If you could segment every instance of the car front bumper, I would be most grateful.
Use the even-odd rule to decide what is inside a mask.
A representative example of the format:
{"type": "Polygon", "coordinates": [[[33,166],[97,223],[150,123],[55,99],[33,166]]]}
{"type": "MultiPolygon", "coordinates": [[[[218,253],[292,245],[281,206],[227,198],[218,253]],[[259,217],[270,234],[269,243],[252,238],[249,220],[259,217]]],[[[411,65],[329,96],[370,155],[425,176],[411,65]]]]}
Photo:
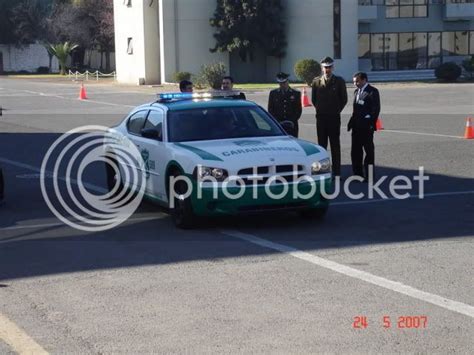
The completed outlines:
{"type": "Polygon", "coordinates": [[[215,187],[199,187],[194,183],[191,199],[193,211],[197,216],[209,216],[228,215],[249,214],[268,211],[285,210],[292,210],[316,208],[328,208],[329,202],[321,193],[323,189],[327,193],[331,192],[332,184],[330,177],[311,181],[306,181],[298,183],[278,184],[267,186],[263,185],[239,187],[228,187],[225,194],[223,186],[215,187]]]}

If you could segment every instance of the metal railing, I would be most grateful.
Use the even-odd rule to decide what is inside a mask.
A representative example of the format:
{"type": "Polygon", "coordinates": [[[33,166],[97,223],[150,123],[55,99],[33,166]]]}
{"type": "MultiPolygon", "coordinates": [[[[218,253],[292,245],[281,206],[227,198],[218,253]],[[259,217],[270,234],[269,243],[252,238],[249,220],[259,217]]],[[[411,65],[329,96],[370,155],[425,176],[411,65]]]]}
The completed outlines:
{"type": "Polygon", "coordinates": [[[99,71],[98,70],[94,72],[89,72],[87,69],[84,73],[80,73],[79,71],[72,72],[74,71],[69,70],[68,73],[68,78],[74,77],[76,81],[80,78],[84,78],[88,82],[90,77],[96,80],[97,81],[99,81],[99,78],[108,77],[113,77],[115,81],[116,79],[116,72],[114,71],[108,74],[103,73],[99,71]]]}

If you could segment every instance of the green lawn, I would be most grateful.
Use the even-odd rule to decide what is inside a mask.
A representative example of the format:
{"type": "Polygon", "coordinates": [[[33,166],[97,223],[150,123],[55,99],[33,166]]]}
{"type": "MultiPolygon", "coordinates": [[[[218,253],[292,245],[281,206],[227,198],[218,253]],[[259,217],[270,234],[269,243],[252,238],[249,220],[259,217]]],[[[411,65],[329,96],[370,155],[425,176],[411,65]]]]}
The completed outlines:
{"type": "MultiPolygon", "coordinates": [[[[240,83],[234,85],[234,89],[247,90],[256,90],[273,89],[278,88],[278,83],[252,83],[240,84],[240,83]]],[[[303,84],[301,83],[290,83],[290,87],[291,86],[295,88],[299,88],[303,86],[303,84]]]]}

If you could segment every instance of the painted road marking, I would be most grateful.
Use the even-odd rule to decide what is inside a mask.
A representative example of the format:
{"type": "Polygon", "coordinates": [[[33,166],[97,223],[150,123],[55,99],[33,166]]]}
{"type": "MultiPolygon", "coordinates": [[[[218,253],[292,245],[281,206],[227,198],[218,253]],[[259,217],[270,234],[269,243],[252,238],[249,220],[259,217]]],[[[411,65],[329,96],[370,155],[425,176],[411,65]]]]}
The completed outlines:
{"type": "Polygon", "coordinates": [[[421,135],[427,136],[444,137],[450,138],[465,139],[461,136],[457,136],[440,134],[428,133],[415,132],[411,131],[406,131],[396,130],[384,129],[379,132],[400,133],[404,134],[421,135]]]}
{"type": "Polygon", "coordinates": [[[0,339],[4,341],[8,345],[16,352],[19,354],[31,354],[40,355],[49,354],[44,349],[22,330],[5,316],[0,313],[0,339]]]}
{"type": "Polygon", "coordinates": [[[221,230],[220,232],[225,235],[243,240],[262,247],[278,251],[327,269],[331,270],[349,277],[361,280],[369,283],[422,301],[427,302],[451,311],[456,312],[474,318],[474,307],[470,305],[466,304],[423,291],[417,289],[399,282],[394,281],[363,271],[334,262],[283,244],[275,243],[251,234],[244,233],[236,230],[221,230]]]}
{"type": "Polygon", "coordinates": [[[116,106],[132,108],[136,107],[137,106],[129,105],[119,104],[107,102],[92,100],[88,99],[84,100],[79,100],[75,98],[66,97],[58,95],[50,94],[28,90],[16,90],[19,92],[23,92],[37,96],[52,97],[67,100],[86,102],[99,104],[112,106],[116,106]]]}
{"type": "MultiPolygon", "coordinates": [[[[461,136],[457,136],[440,134],[430,133],[415,132],[411,131],[393,130],[387,129],[376,131],[381,133],[385,132],[394,133],[398,133],[416,135],[430,136],[439,137],[451,138],[460,139],[465,139],[461,136]]],[[[299,123],[299,125],[311,126],[312,127],[316,128],[316,124],[315,123],[311,124],[312,123],[299,123]]]]}
{"type": "MultiPolygon", "coordinates": [[[[41,228],[56,227],[66,226],[64,223],[60,222],[56,222],[54,223],[33,224],[29,225],[17,225],[8,227],[0,228],[0,231],[16,230],[41,228]]],[[[126,223],[131,222],[135,222],[148,221],[160,219],[168,217],[166,216],[168,215],[163,213],[150,217],[141,217],[131,218],[124,222],[126,223]]],[[[2,241],[0,237],[0,239],[0,244],[2,241]]]]}
{"type": "Polygon", "coordinates": [[[403,199],[394,198],[378,199],[361,200],[347,201],[331,202],[329,206],[337,206],[346,205],[363,204],[374,203],[394,201],[401,201],[411,199],[418,199],[422,200],[427,197],[433,197],[450,196],[470,194],[474,194],[474,190],[468,190],[466,191],[458,191],[446,192],[428,193],[424,193],[422,198],[418,195],[411,195],[407,198],[403,199]]]}

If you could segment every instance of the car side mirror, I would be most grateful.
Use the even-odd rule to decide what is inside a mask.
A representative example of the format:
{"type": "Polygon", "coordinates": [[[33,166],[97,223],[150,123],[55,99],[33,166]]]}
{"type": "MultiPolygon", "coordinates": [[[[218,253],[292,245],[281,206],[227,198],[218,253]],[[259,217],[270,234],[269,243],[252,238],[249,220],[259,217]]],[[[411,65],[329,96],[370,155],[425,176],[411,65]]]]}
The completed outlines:
{"type": "Polygon", "coordinates": [[[288,134],[292,134],[292,133],[294,130],[295,126],[293,122],[286,120],[281,122],[280,123],[283,128],[288,134]]]}
{"type": "Polygon", "coordinates": [[[160,141],[162,141],[162,138],[161,131],[160,131],[155,128],[150,128],[146,129],[142,129],[141,131],[141,135],[145,138],[154,139],[160,141]]]}

